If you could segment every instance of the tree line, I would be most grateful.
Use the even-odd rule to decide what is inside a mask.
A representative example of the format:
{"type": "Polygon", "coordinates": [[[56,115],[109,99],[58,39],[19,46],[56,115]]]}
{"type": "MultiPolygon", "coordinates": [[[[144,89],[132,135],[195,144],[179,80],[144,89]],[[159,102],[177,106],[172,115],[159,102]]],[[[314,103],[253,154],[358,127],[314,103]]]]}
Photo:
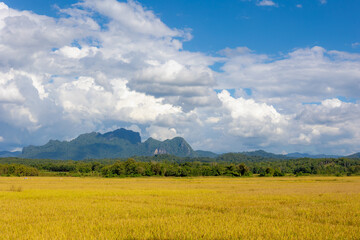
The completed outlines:
{"type": "Polygon", "coordinates": [[[235,176],[235,177],[256,175],[260,176],[309,175],[360,175],[360,160],[343,158],[333,159],[312,159],[308,158],[296,159],[270,159],[247,156],[243,159],[241,155],[233,154],[227,154],[218,159],[208,158],[184,158],[167,155],[160,155],[149,157],[137,157],[126,159],[89,159],[80,161],[64,160],[38,159],[4,158],[0,158],[0,175],[5,176],[26,176],[49,175],[90,176],[116,177],[137,176],[173,176],[177,177],[196,176],[235,176]]]}
{"type": "MultiPolygon", "coordinates": [[[[176,177],[197,176],[251,176],[252,174],[249,168],[244,163],[236,164],[232,163],[228,164],[212,162],[213,163],[189,162],[179,163],[167,161],[158,162],[156,161],[143,162],[137,161],[132,158],[130,158],[124,161],[119,160],[111,164],[105,164],[100,161],[56,161],[52,162],[46,161],[39,163],[38,161],[30,166],[27,166],[23,164],[0,164],[0,175],[11,176],[30,176],[45,175],[43,173],[47,173],[52,172],[58,175],[81,176],[92,176],[115,177],[125,177],[130,176],[134,177],[139,176],[172,176],[176,177]]],[[[32,162],[30,159],[28,163],[32,162]]]]}
{"type": "Polygon", "coordinates": [[[38,176],[39,174],[39,170],[33,167],[20,164],[0,164],[0,176],[38,176]]]}

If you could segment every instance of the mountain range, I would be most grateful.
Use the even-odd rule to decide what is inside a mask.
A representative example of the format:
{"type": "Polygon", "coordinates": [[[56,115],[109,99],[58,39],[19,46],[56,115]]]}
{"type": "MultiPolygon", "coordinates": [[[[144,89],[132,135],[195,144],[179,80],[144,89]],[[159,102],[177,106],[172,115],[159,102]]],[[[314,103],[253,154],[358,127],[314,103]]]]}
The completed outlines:
{"type": "Polygon", "coordinates": [[[19,151],[12,152],[10,151],[0,151],[0,157],[17,157],[21,155],[21,152],[19,151]]]}
{"type": "Polygon", "coordinates": [[[313,155],[305,153],[298,153],[298,152],[286,154],[277,154],[271,153],[261,150],[257,150],[255,151],[247,152],[243,152],[241,153],[247,156],[261,157],[273,159],[288,159],[307,158],[339,158],[344,156],[335,155],[331,155],[321,154],[313,155]]]}
{"type": "MultiPolygon", "coordinates": [[[[134,156],[150,156],[163,154],[167,154],[182,157],[201,157],[216,158],[220,155],[209,151],[204,151],[200,150],[194,151],[184,138],[178,137],[162,141],[151,138],[142,143],[140,133],[121,128],[113,131],[102,134],[95,132],[83,134],[70,141],[51,140],[43,146],[32,146],[24,147],[22,152],[10,152],[6,151],[0,152],[0,157],[13,157],[62,160],[69,159],[75,160],[92,159],[117,158],[126,158],[134,156]]],[[[254,157],[259,157],[267,159],[284,159],[307,158],[338,158],[343,156],[319,154],[321,155],[312,155],[304,153],[277,154],[271,153],[261,150],[245,152],[238,153],[245,156],[254,157]]],[[[345,157],[352,158],[360,158],[360,153],[356,153],[345,157]]]]}
{"type": "Polygon", "coordinates": [[[188,143],[182,137],[176,137],[170,140],[161,141],[151,138],[147,139],[145,142],[141,142],[141,138],[139,133],[121,128],[114,131],[105,133],[103,134],[95,132],[83,134],[70,141],[65,141],[51,140],[46,144],[42,146],[32,146],[24,147],[20,157],[24,158],[55,159],[70,159],[74,160],[108,158],[125,158],[133,156],[151,156],[161,154],[168,154],[183,157],[195,157],[212,156],[214,153],[203,151],[194,151],[188,143]]]}

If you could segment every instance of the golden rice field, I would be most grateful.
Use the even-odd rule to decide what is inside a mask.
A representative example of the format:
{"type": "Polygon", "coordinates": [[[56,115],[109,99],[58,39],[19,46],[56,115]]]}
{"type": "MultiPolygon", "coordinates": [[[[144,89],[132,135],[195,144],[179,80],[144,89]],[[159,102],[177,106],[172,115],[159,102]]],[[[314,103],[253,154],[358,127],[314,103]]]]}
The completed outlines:
{"type": "Polygon", "coordinates": [[[121,179],[38,177],[34,178],[0,177],[0,239],[360,239],[360,177],[318,177],[264,178],[222,178],[218,177],[202,178],[125,178],[121,179]]]}

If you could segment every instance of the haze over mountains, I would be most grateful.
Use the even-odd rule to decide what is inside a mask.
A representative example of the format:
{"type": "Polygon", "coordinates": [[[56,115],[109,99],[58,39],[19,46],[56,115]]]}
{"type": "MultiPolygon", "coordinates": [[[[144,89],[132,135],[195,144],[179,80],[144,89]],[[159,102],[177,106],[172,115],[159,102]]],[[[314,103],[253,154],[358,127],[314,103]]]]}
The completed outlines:
{"type": "Polygon", "coordinates": [[[7,151],[0,151],[0,157],[17,157],[21,155],[21,151],[13,151],[15,152],[7,151]]]}
{"type": "MultiPolygon", "coordinates": [[[[178,137],[169,140],[161,141],[151,138],[147,139],[145,142],[141,142],[141,138],[139,133],[121,128],[114,131],[102,134],[95,132],[83,134],[70,141],[65,141],[51,140],[46,144],[42,146],[32,146],[24,147],[22,152],[10,152],[6,151],[0,152],[0,157],[16,157],[27,158],[50,159],[65,160],[69,159],[76,160],[110,158],[126,158],[134,156],[150,156],[162,154],[167,154],[182,157],[206,157],[215,158],[219,155],[213,152],[198,150],[194,151],[191,146],[187,143],[185,139],[178,137]]],[[[252,156],[273,159],[315,158],[337,158],[342,156],[332,155],[312,155],[304,153],[291,153],[286,155],[269,153],[262,150],[257,151],[245,152],[240,153],[247,156],[252,156]]],[[[360,153],[346,156],[350,158],[360,158],[360,153]]]]}

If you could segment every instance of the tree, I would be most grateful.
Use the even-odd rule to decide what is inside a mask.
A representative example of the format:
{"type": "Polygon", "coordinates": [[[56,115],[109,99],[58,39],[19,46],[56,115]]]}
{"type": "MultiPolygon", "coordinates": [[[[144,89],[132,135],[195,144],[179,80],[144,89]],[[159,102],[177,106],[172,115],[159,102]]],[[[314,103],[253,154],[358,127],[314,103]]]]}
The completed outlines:
{"type": "Polygon", "coordinates": [[[138,174],[137,169],[137,165],[135,160],[136,159],[131,158],[127,159],[124,163],[125,169],[125,175],[133,175],[138,174]]]}
{"type": "Polygon", "coordinates": [[[273,168],[269,167],[267,167],[265,171],[266,175],[269,176],[273,176],[275,171],[274,170],[273,168]]]}
{"type": "Polygon", "coordinates": [[[248,167],[243,163],[242,163],[238,165],[238,171],[240,175],[241,176],[245,176],[249,175],[250,171],[248,167]]]}
{"type": "Polygon", "coordinates": [[[286,174],[282,173],[282,171],[278,168],[277,167],[274,171],[273,177],[274,176],[283,176],[286,174]]]}

